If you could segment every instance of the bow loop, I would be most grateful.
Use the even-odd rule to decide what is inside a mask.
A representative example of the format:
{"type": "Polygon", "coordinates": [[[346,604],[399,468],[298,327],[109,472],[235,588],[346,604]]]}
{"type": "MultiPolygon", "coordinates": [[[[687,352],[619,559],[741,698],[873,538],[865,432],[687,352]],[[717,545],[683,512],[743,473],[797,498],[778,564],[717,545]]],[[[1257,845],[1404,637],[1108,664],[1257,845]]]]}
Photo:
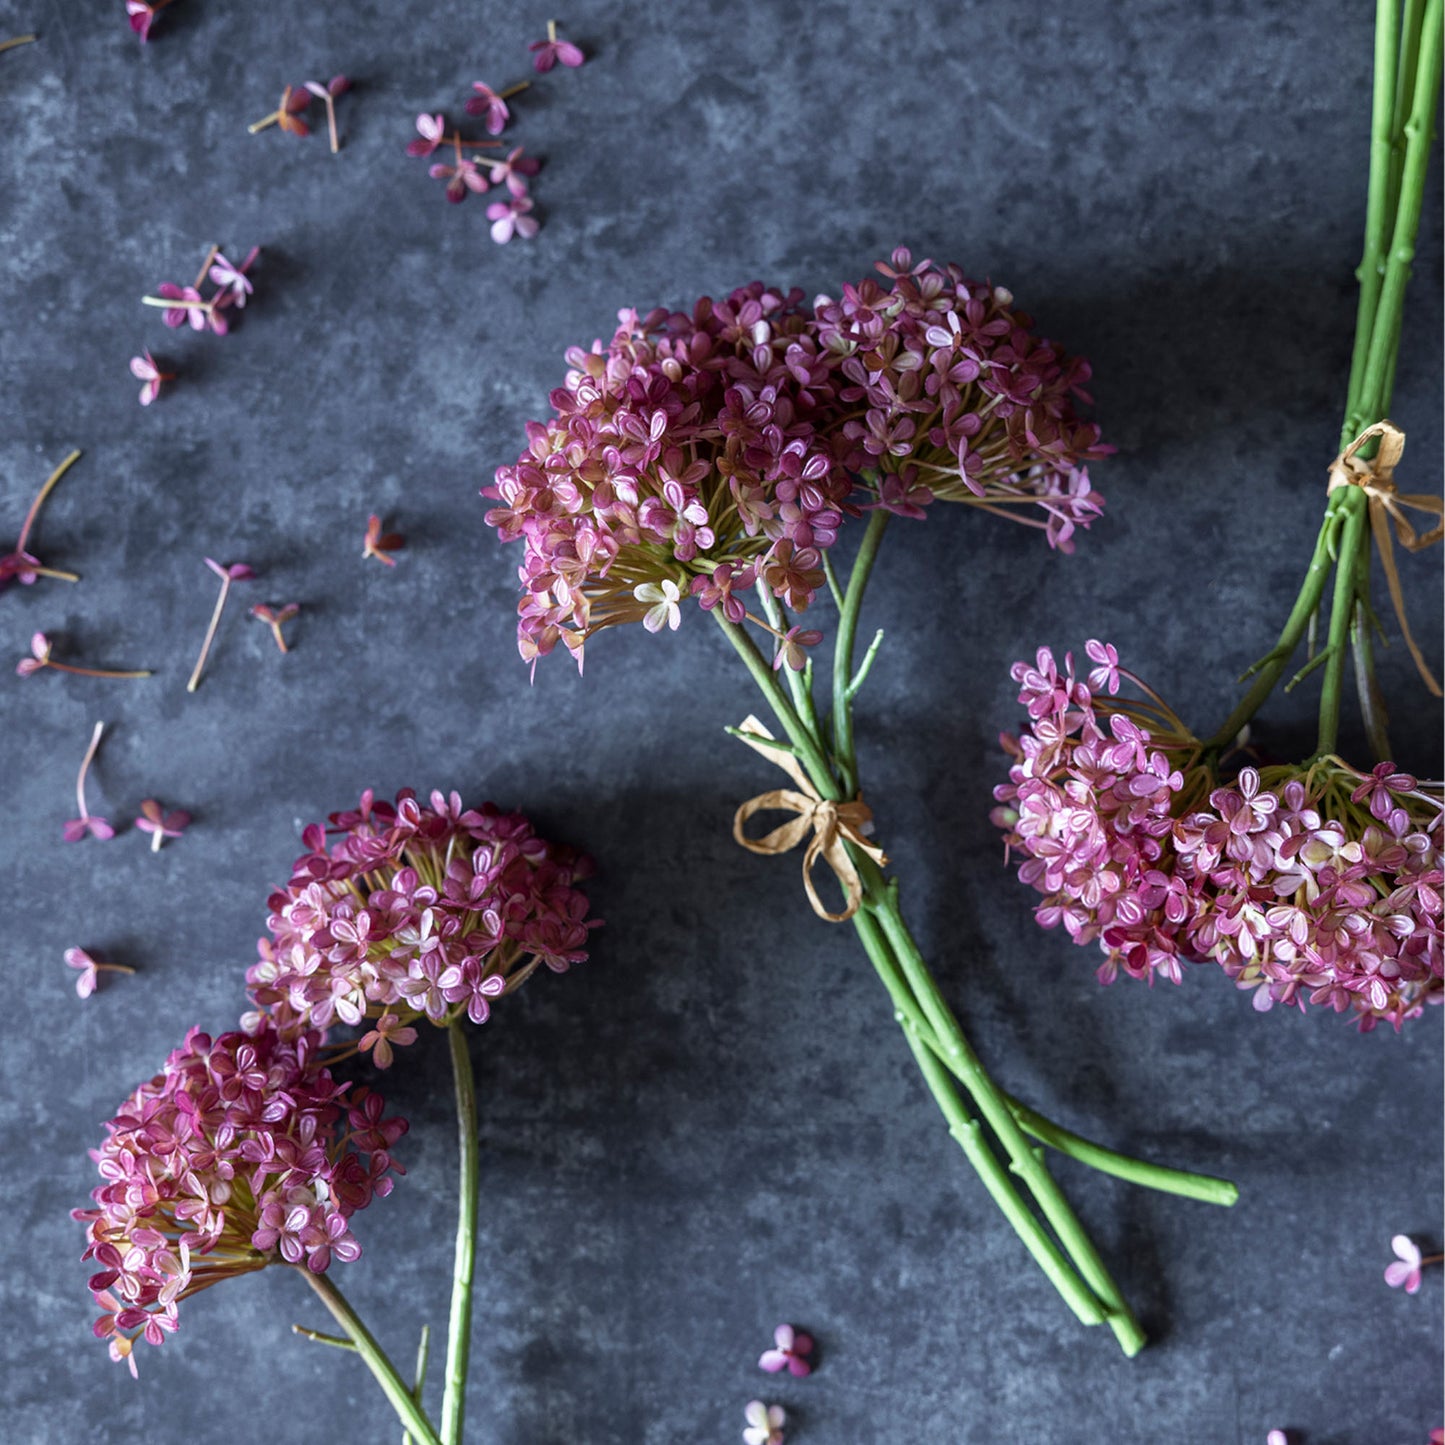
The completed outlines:
{"type": "Polygon", "coordinates": [[[1432,495],[1399,493],[1393,476],[1404,450],[1405,434],[1387,418],[1365,429],[1343,449],[1330,465],[1328,492],[1343,486],[1357,486],[1366,496],[1371,529],[1404,641],[1429,691],[1440,697],[1441,690],[1410,630],[1407,619],[1404,596],[1393,552],[1392,535],[1408,552],[1420,551],[1443,540],[1445,526],[1440,522],[1421,535],[1402,510],[1406,507],[1438,518],[1445,514],[1445,501],[1432,495]],[[1358,456],[1359,451],[1374,438],[1380,438],[1375,458],[1366,462],[1358,456]]]}
{"type": "Polygon", "coordinates": [[[854,916],[862,902],[862,881],[847,848],[850,844],[883,866],[888,861],[882,849],[864,836],[873,814],[860,797],[840,803],[821,797],[794,755],[771,745],[773,737],[755,716],[748,716],[737,731],[744,742],[789,774],[797,787],[764,792],[740,805],[734,817],[733,836],[740,845],[756,854],[774,856],[791,850],[808,838],[802,864],[805,891],[816,914],[828,921],[843,922],[854,916]],[[813,874],[820,859],[831,869],[843,890],[846,904],[841,912],[830,912],[816,891],[813,874]],[[757,812],[787,811],[797,815],[760,838],[749,837],[744,826],[757,812]]]}

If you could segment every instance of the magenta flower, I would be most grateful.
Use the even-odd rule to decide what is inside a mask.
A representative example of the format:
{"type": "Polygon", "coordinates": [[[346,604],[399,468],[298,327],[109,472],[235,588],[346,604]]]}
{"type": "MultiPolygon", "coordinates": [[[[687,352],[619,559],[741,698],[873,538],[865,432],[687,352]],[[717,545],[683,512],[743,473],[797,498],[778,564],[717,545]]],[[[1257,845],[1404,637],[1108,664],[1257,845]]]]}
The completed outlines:
{"type": "Polygon", "coordinates": [[[466,102],[465,109],[469,115],[484,117],[484,127],[490,135],[497,136],[503,132],[510,117],[510,110],[506,103],[507,99],[530,86],[530,82],[525,81],[499,92],[483,82],[473,82],[472,88],[477,94],[466,102]]]}
{"type": "Polygon", "coordinates": [[[254,1008],[242,1022],[246,1030],[275,1026],[286,1038],[336,1025],[368,1026],[358,1042],[328,1045],[329,1062],[354,1051],[370,1051],[379,1068],[390,1067],[395,1048],[414,1042],[421,1018],[442,1026],[463,1015],[483,1023],[496,1000],[519,987],[541,965],[557,973],[586,958],[587,935],[596,922],[588,919],[586,897],[574,886],[590,871],[585,858],[539,839],[525,818],[493,808],[464,809],[459,795],[434,792],[427,807],[408,789],[391,805],[365,792],[357,809],[331,816],[329,830],[313,823],[301,836],[307,852],[297,861],[289,885],[270,896],[269,939],[247,976],[254,1008]]]}
{"type": "Polygon", "coordinates": [[[759,1358],[759,1367],[770,1373],[777,1373],[785,1369],[794,1377],[805,1377],[811,1373],[812,1366],[807,1357],[813,1353],[814,1340],[805,1333],[795,1331],[791,1325],[781,1324],[776,1327],[774,1334],[775,1347],[766,1351],[759,1358]]]}
{"type": "Polygon", "coordinates": [[[105,678],[144,678],[153,675],[147,670],[123,670],[97,669],[61,663],[52,658],[52,644],[43,632],[35,632],[30,640],[31,656],[20,661],[15,668],[19,676],[29,676],[46,669],[82,676],[105,678]]]}
{"type": "Polygon", "coordinates": [[[402,1172],[389,1150],[407,1128],[404,1119],[384,1119],[378,1096],[336,1081],[314,1058],[321,1039],[312,1032],[284,1041],[269,1027],[248,1036],[233,1032],[214,1039],[194,1028],[156,1076],[140,1087],[106,1126],[108,1136],[95,1155],[103,1182],[92,1192],[93,1207],[72,1212],[87,1228],[86,1257],[99,1267],[88,1283],[102,1312],[93,1329],[115,1359],[135,1370],[133,1347],[139,1339],[158,1347],[177,1327],[180,1301],[222,1280],[282,1262],[318,1272],[361,1254],[350,1227],[355,1213],[391,1190],[390,1172],[402,1172]]]}
{"type": "Polygon", "coordinates": [[[300,603],[290,603],[276,609],[264,604],[258,604],[250,609],[250,616],[266,623],[270,628],[279,650],[284,654],[289,651],[282,629],[284,624],[299,613],[300,603]]]}
{"type": "Polygon", "coordinates": [[[533,55],[534,69],[540,73],[549,72],[559,61],[564,67],[579,68],[585,61],[584,53],[575,45],[558,37],[556,21],[549,21],[547,25],[547,39],[529,44],[529,50],[533,55]]]}
{"type": "Polygon", "coordinates": [[[162,383],[175,380],[175,374],[161,372],[148,349],[142,356],[130,358],[129,365],[132,374],[144,383],[139,394],[140,405],[149,406],[160,394],[162,383]]]}
{"type": "Polygon", "coordinates": [[[1106,690],[1112,695],[1118,694],[1120,682],[1117,650],[1111,645],[1092,639],[1086,642],[1085,649],[1087,656],[1098,665],[1089,673],[1088,684],[1096,695],[1106,690]]]}
{"type": "Polygon", "coordinates": [[[171,4],[175,0],[126,0],[126,11],[130,27],[138,36],[142,44],[148,41],[151,29],[160,12],[171,4]]]}
{"type": "Polygon", "coordinates": [[[431,155],[442,143],[445,137],[446,125],[445,118],[442,113],[431,115],[423,113],[417,117],[415,124],[420,137],[409,142],[406,148],[408,156],[423,157],[431,155]]]}
{"type": "Polygon", "coordinates": [[[75,984],[77,995],[84,1000],[92,996],[99,986],[99,975],[102,971],[134,975],[135,969],[129,966],[98,961],[78,947],[72,947],[63,953],[66,965],[81,972],[75,984]]]}
{"type": "Polygon", "coordinates": [[[429,168],[429,175],[434,179],[444,179],[448,182],[444,192],[449,203],[457,204],[465,200],[468,192],[480,194],[489,188],[489,181],[482,175],[477,161],[468,157],[463,157],[459,151],[453,163],[436,163],[429,168]]]}
{"type": "Polygon", "coordinates": [[[239,580],[250,580],[254,578],[254,571],[249,565],[242,563],[223,565],[206,556],[204,560],[207,567],[221,579],[221,588],[205,635],[200,653],[187,686],[188,693],[196,691],[213,641],[216,634],[232,582],[239,580]]]}
{"type": "Polygon", "coordinates": [[[1387,763],[1366,778],[1333,757],[1300,767],[1245,768],[1223,785],[1201,760],[1201,745],[1166,704],[1120,667],[1114,648],[1092,641],[1089,686],[1076,677],[1069,654],[1061,671],[1047,648],[1012,669],[1031,725],[1019,738],[1003,740],[1014,761],[992,816],[1022,860],[1018,876],[1043,895],[1035,916],[1044,928],[1062,927],[1077,944],[1097,943],[1105,957],[1097,976],[1181,982],[1185,961],[1216,962],[1262,1013],[1279,1003],[1303,1009],[1310,1004],[1353,1013],[1361,1030],[1420,1016],[1445,990],[1441,929],[1440,803],[1387,763]],[[1135,683],[1147,694],[1143,702],[1095,699],[1120,677],[1135,683]]]}
{"type": "Polygon", "coordinates": [[[379,515],[371,514],[369,518],[364,540],[363,559],[373,558],[390,567],[396,567],[396,559],[389,555],[391,552],[404,549],[406,544],[403,534],[381,532],[382,524],[379,515]]]}
{"type": "Polygon", "coordinates": [[[785,1411],[781,1405],[766,1405],[761,1401],[753,1400],[745,1408],[746,1427],[743,1432],[744,1445],[783,1445],[785,1438],[783,1427],[786,1419],[785,1411]]]}
{"type": "Polygon", "coordinates": [[[208,272],[210,281],[219,288],[218,294],[228,297],[225,304],[244,309],[247,299],[253,292],[253,284],[246,274],[259,253],[259,247],[253,247],[239,267],[228,261],[222,253],[217,252],[208,272]]]}
{"type": "Polygon", "coordinates": [[[163,283],[156,288],[159,298],[178,303],[163,310],[164,325],[175,329],[189,322],[193,330],[202,331],[207,327],[206,304],[202,299],[197,288],[192,286],[182,288],[172,283],[163,283]]]}
{"type": "Polygon", "coordinates": [[[535,236],[539,228],[537,220],[529,214],[533,208],[533,201],[527,196],[515,197],[507,202],[496,202],[488,206],[487,215],[491,222],[491,236],[495,243],[506,244],[515,234],[527,239],[535,236]]]}
{"type": "Polygon", "coordinates": [[[141,805],[141,816],[135,819],[136,828],[151,835],[151,852],[158,852],[166,838],[179,838],[191,821],[191,814],[178,809],[167,813],[163,812],[161,804],[156,799],[145,799],[141,805]]]}
{"type": "Polygon", "coordinates": [[[331,153],[335,154],[339,152],[339,138],[335,110],[335,99],[349,90],[352,83],[349,78],[342,74],[338,74],[325,84],[313,81],[304,81],[304,90],[324,103],[327,111],[329,137],[331,153]]]}
{"type": "Polygon", "coordinates": [[[23,585],[31,585],[41,576],[74,582],[79,580],[76,574],[44,567],[36,556],[27,550],[30,533],[45,500],[62,477],[82,454],[76,450],[71,452],[49,476],[32,502],[27,512],[14,548],[10,553],[0,557],[0,591],[12,580],[17,580],[23,585]]]}
{"type": "Polygon", "coordinates": [[[520,199],[528,194],[526,178],[539,173],[541,162],[537,158],[525,156],[521,146],[512,149],[504,160],[488,161],[491,184],[497,185],[504,184],[513,196],[520,199]]]}
{"type": "Polygon", "coordinates": [[[821,642],[823,635],[821,631],[792,626],[778,641],[778,648],[771,667],[777,672],[785,663],[789,669],[796,672],[802,671],[807,662],[805,649],[821,642]]]}
{"type": "Polygon", "coordinates": [[[104,729],[104,722],[97,722],[80,766],[76,783],[76,794],[79,816],[65,823],[63,833],[66,842],[80,841],[88,832],[101,841],[112,839],[115,831],[107,820],[89,813],[86,797],[86,780],[89,769],[98,750],[104,729]]]}

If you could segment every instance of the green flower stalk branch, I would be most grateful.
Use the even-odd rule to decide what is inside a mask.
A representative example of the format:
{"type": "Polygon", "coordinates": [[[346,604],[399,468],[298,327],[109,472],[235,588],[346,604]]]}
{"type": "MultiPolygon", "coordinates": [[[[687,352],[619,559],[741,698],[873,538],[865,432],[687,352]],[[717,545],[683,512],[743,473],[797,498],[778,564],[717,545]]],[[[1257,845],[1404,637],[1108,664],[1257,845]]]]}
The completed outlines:
{"type": "Polygon", "coordinates": [[[445,1390],[442,1412],[442,1434],[444,1445],[458,1445],[462,1442],[467,1372],[470,1355],[473,1274],[475,1265],[478,1188],[478,1112],[467,1036],[460,1020],[453,1020],[446,1029],[453,1072],[458,1129],[459,1161],[458,1212],[453,1281],[447,1347],[445,1390]]]}

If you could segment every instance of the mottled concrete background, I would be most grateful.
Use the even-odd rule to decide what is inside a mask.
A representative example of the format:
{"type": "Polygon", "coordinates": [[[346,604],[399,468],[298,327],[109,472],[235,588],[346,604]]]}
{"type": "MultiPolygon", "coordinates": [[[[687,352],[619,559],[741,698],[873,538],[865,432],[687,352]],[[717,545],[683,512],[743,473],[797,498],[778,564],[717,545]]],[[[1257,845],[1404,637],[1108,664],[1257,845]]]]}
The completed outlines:
{"type": "MultiPolygon", "coordinates": [[[[516,139],[545,156],[537,241],[494,247],[479,199],[453,209],[404,148],[418,109],[460,110],[472,79],[519,80],[548,14],[512,6],[178,2],[140,48],[116,0],[0,0],[0,34],[40,29],[43,42],[0,57],[0,516],[15,529],[35,486],[72,444],[87,452],[42,515],[40,553],[85,580],[10,590],[0,603],[10,653],[43,627],[74,657],[158,669],[150,683],[1,680],[9,1019],[0,1056],[0,1357],[6,1442],[340,1441],[398,1434],[363,1368],[287,1333],[319,1311],[288,1270],[270,1270],[186,1303],[180,1336],[144,1356],[138,1385],[92,1341],[79,1227],[100,1123],[192,1024],[230,1025],[270,884],[285,879],[301,826],[373,787],[438,786],[532,810],[546,830],[595,850],[603,931],[587,967],[538,981],[477,1036],[485,1179],[471,1439],[526,1444],[736,1441],[754,1393],[786,1403],[798,1442],[1260,1442],[1271,1425],[1310,1445],[1420,1445],[1440,1418],[1441,1275],[1411,1299],[1382,1283],[1393,1232],[1440,1238],[1441,1016],[1363,1039],[1330,1017],[1260,1016],[1209,970],[1176,988],[1096,987],[1092,956],[1036,929],[986,818],[1016,655],[1105,635],[1200,727],[1216,725],[1295,592],[1342,411],[1365,188],[1371,24],[1366,5],[580,4],[560,18],[593,59],[540,82],[517,103],[516,139]],[[832,289],[902,241],[1008,284],[1048,331],[1095,361],[1099,415],[1121,454],[1096,473],[1110,512],[1071,560],[1048,555],[1033,533],[956,510],[892,529],[865,624],[891,628],[860,723],[864,774],[920,936],[997,1076],[1063,1121],[1132,1150],[1234,1176],[1244,1193],[1233,1213],[1149,1196],[1063,1164],[1060,1173],[1147,1322],[1155,1344],[1131,1364],[1106,1332],[1078,1328],[1004,1226],[934,1113],[852,935],[812,919],[788,862],[749,857],[728,838],[732,807],[777,779],[719,731],[754,706],[713,628],[602,639],[582,681],[557,657],[529,688],[513,647],[513,572],[474,495],[561,375],[563,347],[605,332],[619,304],[682,303],[755,277],[832,289]],[[138,298],[165,279],[189,280],[210,242],[263,247],[253,305],[228,339],[167,332],[138,298]],[[190,833],[156,857],[132,829],[107,845],[62,843],[76,765],[95,720],[109,722],[91,800],[117,822],[152,794],[197,815],[190,833]],[[237,602],[302,602],[289,657],[236,605],[199,693],[183,688],[215,592],[203,553],[259,568],[237,602]],[[341,108],[345,147],[245,131],[287,83],[340,70],[358,79],[341,108]],[[816,1331],[824,1363],[808,1382],[767,1382],[753,1363],[780,1318],[816,1331]],[[139,970],[81,1004],[60,956],[73,943],[139,970]],[[126,360],[148,345],[182,378],[144,412],[126,360]],[[410,539],[394,573],[358,557],[370,510],[410,539]]],[[[454,1153],[444,1049],[428,1047],[395,1070],[387,1091],[412,1121],[402,1186],[358,1221],[366,1256],[337,1276],[399,1358],[446,1312],[454,1153]]],[[[1439,486],[1439,188],[1432,184],[1394,414],[1409,429],[1408,489],[1439,486]]],[[[1397,644],[1382,660],[1401,763],[1439,775],[1439,718],[1397,644]]],[[[1439,552],[1403,561],[1426,650],[1439,656],[1439,552]]],[[[1270,705],[1266,742],[1307,752],[1313,689],[1270,705]]]]}

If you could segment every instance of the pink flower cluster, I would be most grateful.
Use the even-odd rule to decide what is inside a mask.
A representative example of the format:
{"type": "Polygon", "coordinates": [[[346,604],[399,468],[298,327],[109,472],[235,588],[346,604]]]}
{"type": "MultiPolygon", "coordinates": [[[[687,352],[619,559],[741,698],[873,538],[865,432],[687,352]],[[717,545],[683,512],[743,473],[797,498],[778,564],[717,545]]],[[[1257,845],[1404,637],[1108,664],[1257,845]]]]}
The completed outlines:
{"type": "Polygon", "coordinates": [[[246,974],[255,1008],[242,1022],[247,1032],[275,1027],[288,1040],[333,1026],[375,1021],[358,1045],[385,1068],[392,1060],[392,1046],[415,1040],[414,1020],[444,1025],[464,1013],[478,1025],[487,1019],[493,1000],[519,987],[540,964],[557,973],[586,958],[587,899],[574,885],[591,870],[586,858],[540,839],[523,815],[503,813],[491,805],[465,811],[457,794],[432,793],[429,806],[404,789],[392,805],[364,792],[357,809],[330,816],[333,844],[319,823],[302,834],[308,851],[296,862],[290,884],[269,899],[271,939],[261,941],[261,959],[246,974]]]}
{"type": "Polygon", "coordinates": [[[1007,515],[1021,503],[1043,508],[1048,541],[1061,548],[1101,510],[1084,463],[1109,451],[1074,410],[1089,368],[1033,335],[1029,317],[1011,310],[1008,292],[968,281],[955,266],[914,265],[902,249],[878,267],[890,285],[867,280],[806,307],[801,293],[753,282],[718,302],[704,296],[689,313],[622,311],[611,341],[568,351],[565,384],[551,394],[552,418],[528,425],[529,448],[513,465],[501,467],[482,495],[498,503],[486,516],[504,541],[524,541],[518,642],[524,660],[533,661],[562,643],[580,664],[587,637],[616,622],[641,621],[651,630],[677,626],[684,594],[737,623],[745,616],[744,590],[757,583],[788,610],[803,612],[824,584],[823,558],[845,520],[871,505],[918,518],[935,498],[965,501],[1007,515]]]}
{"type": "Polygon", "coordinates": [[[213,250],[194,285],[183,287],[167,282],[157,287],[157,298],[171,304],[163,309],[163,322],[172,329],[188,324],[196,331],[210,331],[217,335],[226,335],[230,325],[227,314],[232,309],[243,309],[254,288],[248,273],[259,253],[259,248],[253,247],[239,266],[233,264],[218,250],[213,250]],[[199,289],[208,279],[213,289],[209,297],[203,297],[199,289]]]}
{"type": "Polygon", "coordinates": [[[280,1262],[324,1273],[333,1259],[352,1261],[362,1252],[348,1223],[355,1212],[390,1191],[395,1165],[389,1151],[407,1127],[402,1119],[385,1119],[381,1096],[336,1082],[314,1057],[320,1038],[314,1032],[287,1039],[265,1026],[249,1035],[236,1032],[214,1039],[193,1028],[159,1074],[135,1091],[106,1126],[108,1138],[93,1154],[104,1182],[93,1193],[94,1208],[73,1211],[87,1226],[87,1257],[100,1267],[88,1282],[102,1313],[93,1327],[97,1337],[108,1341],[110,1356],[136,1372],[133,1349],[138,1338],[157,1346],[178,1326],[178,1302],[220,1280],[280,1262]]]}
{"type": "Polygon", "coordinates": [[[994,818],[1023,857],[1019,877],[1044,896],[1035,913],[1044,928],[1062,925],[1077,943],[1097,942],[1106,957],[1098,976],[1181,980],[1184,960],[1216,961],[1262,1012],[1277,1003],[1325,1005],[1355,1015],[1362,1031],[1414,1017],[1445,994],[1445,960],[1441,944],[1441,799],[1387,763],[1365,776],[1333,756],[1301,767],[1243,768],[1233,781],[1218,785],[1197,741],[1160,700],[1098,704],[1100,692],[1116,693],[1122,673],[1113,648],[1090,641],[1087,652],[1096,665],[1086,681],[1076,677],[1068,654],[1061,675],[1048,648],[1012,669],[1031,723],[1021,737],[1003,739],[1014,759],[1009,782],[997,788],[994,818]]]}

